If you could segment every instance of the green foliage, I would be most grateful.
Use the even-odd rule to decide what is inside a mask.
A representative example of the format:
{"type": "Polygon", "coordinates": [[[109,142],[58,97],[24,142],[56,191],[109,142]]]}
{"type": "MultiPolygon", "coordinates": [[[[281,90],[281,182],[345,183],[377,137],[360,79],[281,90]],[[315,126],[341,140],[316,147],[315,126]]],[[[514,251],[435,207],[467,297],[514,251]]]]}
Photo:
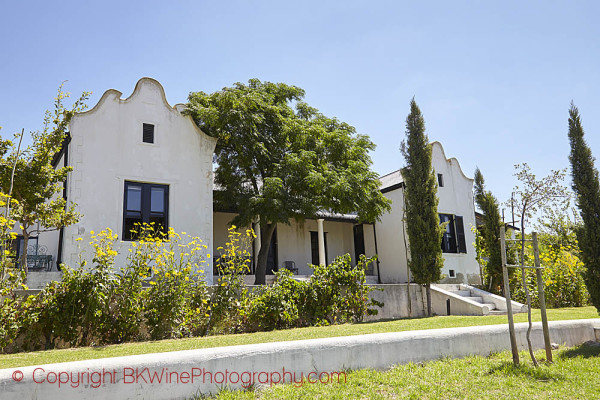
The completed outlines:
{"type": "MultiPolygon", "coordinates": [[[[584,282],[584,278],[586,270],[584,264],[578,257],[579,251],[576,246],[556,246],[556,239],[546,235],[542,235],[539,240],[540,252],[540,261],[543,267],[542,274],[546,304],[547,308],[574,307],[581,307],[589,304],[589,295],[584,282]]],[[[538,289],[535,270],[530,269],[526,271],[526,280],[531,298],[532,307],[539,307],[538,289]]],[[[514,277],[511,282],[513,299],[520,302],[526,302],[525,291],[521,280],[514,277]]],[[[525,255],[525,265],[534,265],[532,245],[527,245],[525,255]]]]}
{"type": "MultiPolygon", "coordinates": [[[[483,263],[483,274],[482,278],[486,289],[494,293],[501,294],[502,290],[503,277],[502,266],[500,238],[500,229],[503,225],[499,210],[499,204],[497,200],[490,191],[486,190],[483,176],[478,167],[475,172],[474,185],[474,192],[476,204],[482,212],[483,222],[480,232],[481,242],[478,248],[481,252],[481,257],[486,259],[483,263]]],[[[512,242],[507,242],[507,258],[508,264],[515,264],[514,250],[512,242]]],[[[509,268],[509,276],[512,277],[516,271],[509,268]]],[[[507,231],[507,238],[511,235],[507,231]]]]}
{"type": "Polygon", "coordinates": [[[62,281],[49,283],[39,295],[20,298],[15,291],[23,286],[24,272],[9,274],[0,287],[3,298],[0,308],[0,350],[8,351],[99,345],[151,339],[155,340],[214,334],[248,332],[281,328],[361,321],[364,315],[377,313],[368,306],[383,304],[368,299],[371,288],[365,285],[366,266],[374,260],[362,257],[357,266],[352,266],[350,255],[339,257],[329,266],[315,266],[315,275],[307,282],[296,282],[289,273],[280,272],[273,287],[261,287],[251,294],[244,284],[244,275],[248,272],[250,257],[248,250],[254,235],[251,229],[242,234],[231,227],[228,242],[219,260],[220,276],[210,295],[208,287],[202,278],[205,246],[200,239],[169,230],[168,234],[157,232],[153,226],[145,224],[136,229],[140,241],[131,243],[129,256],[123,268],[115,269],[117,235],[109,229],[92,235],[91,246],[93,250],[91,269],[82,258],[79,268],[64,267],[62,281]]]}
{"type": "Polygon", "coordinates": [[[251,329],[267,330],[294,327],[327,325],[341,323],[362,321],[365,315],[376,315],[378,311],[369,307],[384,305],[376,301],[369,299],[369,293],[374,289],[366,284],[366,277],[365,272],[368,264],[375,261],[375,257],[367,259],[363,254],[356,267],[352,265],[350,255],[346,254],[336,258],[329,266],[313,265],[314,273],[308,281],[298,281],[293,279],[291,272],[285,270],[277,273],[275,282],[272,287],[263,287],[252,293],[248,317],[251,329]]]}
{"type": "Polygon", "coordinates": [[[222,253],[218,261],[219,278],[213,290],[210,301],[209,325],[206,333],[209,334],[209,327],[215,332],[236,333],[244,330],[243,322],[245,317],[248,295],[248,290],[244,282],[244,276],[250,271],[251,255],[249,251],[252,241],[256,237],[250,228],[243,234],[236,230],[236,225],[229,227],[228,241],[224,249],[218,248],[222,253]]]}
{"type": "Polygon", "coordinates": [[[301,320],[301,312],[305,307],[301,299],[305,299],[309,285],[305,282],[293,280],[291,271],[285,269],[276,273],[276,279],[274,283],[271,287],[265,286],[261,286],[253,292],[248,312],[248,322],[251,328],[257,330],[265,330],[282,329],[301,326],[305,326],[301,320]]]}
{"type": "Polygon", "coordinates": [[[64,266],[62,281],[49,283],[40,294],[23,300],[14,296],[4,300],[2,318],[8,320],[4,331],[0,331],[0,347],[6,347],[18,337],[22,339],[12,346],[28,349],[83,346],[116,343],[135,340],[160,339],[195,335],[202,332],[207,323],[208,290],[202,276],[203,252],[206,248],[198,238],[178,234],[171,229],[167,235],[158,236],[152,226],[145,225],[138,228],[140,232],[140,242],[133,242],[129,257],[123,269],[115,270],[114,260],[118,253],[114,248],[118,237],[109,229],[92,235],[91,245],[93,249],[92,267],[88,269],[85,260],[81,261],[79,268],[74,269],[64,266]]]}
{"type": "Polygon", "coordinates": [[[215,182],[222,190],[214,195],[217,208],[235,209],[238,213],[232,223],[243,227],[260,220],[262,243],[256,270],[257,283],[263,283],[272,232],[276,223],[289,223],[290,219],[316,218],[319,212],[325,210],[341,213],[359,212],[359,220],[372,222],[390,208],[388,200],[380,193],[378,175],[370,169],[372,163],[369,153],[376,147],[367,136],[357,134],[355,128],[334,118],[327,117],[303,102],[304,92],[301,88],[280,83],[273,83],[252,79],[247,84],[237,83],[233,86],[211,94],[200,92],[190,94],[187,109],[200,128],[209,135],[218,138],[215,159],[218,165],[215,174],[215,182]]]}
{"type": "Polygon", "coordinates": [[[500,246],[500,229],[503,224],[500,215],[498,202],[491,192],[485,190],[484,179],[481,172],[478,167],[475,172],[474,192],[476,204],[482,212],[483,218],[483,223],[481,231],[482,237],[482,246],[486,249],[487,255],[485,287],[496,293],[501,292],[502,278],[502,264],[500,246]]]}
{"type": "Polygon", "coordinates": [[[569,130],[568,134],[571,150],[569,158],[571,166],[571,171],[573,180],[572,187],[576,195],[576,204],[580,211],[583,224],[583,228],[577,230],[577,237],[581,251],[581,258],[587,269],[585,276],[585,282],[590,295],[592,304],[600,311],[600,186],[598,172],[594,165],[594,160],[591,151],[584,138],[584,133],[578,109],[572,102],[569,112],[569,130]]]}
{"type": "Polygon", "coordinates": [[[4,275],[0,281],[0,350],[2,350],[15,340],[19,334],[23,322],[24,316],[27,312],[28,308],[28,304],[17,297],[16,290],[22,289],[26,289],[24,282],[25,275],[23,271],[17,270],[11,268],[7,268],[2,271],[4,275]]]}
{"type": "Polygon", "coordinates": [[[401,150],[407,164],[402,170],[402,176],[406,186],[405,195],[407,232],[409,240],[410,258],[408,262],[411,273],[416,283],[427,285],[439,281],[441,277],[441,269],[443,265],[442,252],[440,244],[443,232],[439,219],[438,210],[437,186],[435,174],[432,168],[432,150],[425,132],[425,123],[419,107],[413,99],[410,104],[411,110],[406,121],[406,140],[402,142],[401,150]]]}
{"type": "MultiPolygon", "coordinates": [[[[55,169],[52,165],[53,157],[59,152],[66,137],[70,121],[76,113],[86,108],[84,103],[90,93],[84,92],[80,98],[74,102],[71,109],[66,109],[63,102],[70,94],[63,91],[60,85],[55,102],[55,107],[53,112],[46,111],[43,129],[32,133],[33,144],[23,151],[13,151],[7,155],[4,144],[0,144],[0,191],[7,194],[12,187],[11,197],[18,201],[11,207],[11,218],[19,221],[24,239],[23,261],[27,256],[27,241],[29,237],[44,231],[53,230],[78,222],[79,214],[75,212],[75,204],[69,204],[60,196],[54,196],[60,191],[65,180],[72,167],[60,167],[55,169]],[[16,164],[15,172],[13,180],[13,168],[16,164]]],[[[21,134],[14,135],[16,139],[20,139],[21,134]]]]}
{"type": "Polygon", "coordinates": [[[367,258],[362,254],[356,266],[352,266],[350,254],[346,254],[338,257],[328,266],[316,265],[312,266],[314,270],[309,283],[308,297],[303,302],[308,309],[305,313],[309,321],[320,324],[327,323],[327,324],[362,321],[364,315],[376,315],[377,311],[368,307],[373,306],[382,306],[384,305],[368,298],[368,294],[374,289],[366,284],[366,271],[369,264],[376,261],[376,257],[367,258]]]}

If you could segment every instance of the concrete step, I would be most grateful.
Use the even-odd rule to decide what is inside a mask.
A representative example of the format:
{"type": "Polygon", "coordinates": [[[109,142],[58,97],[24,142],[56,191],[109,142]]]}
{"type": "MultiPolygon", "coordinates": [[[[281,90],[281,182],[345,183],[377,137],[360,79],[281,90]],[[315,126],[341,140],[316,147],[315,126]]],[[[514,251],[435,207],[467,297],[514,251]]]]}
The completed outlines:
{"type": "Polygon", "coordinates": [[[460,284],[434,284],[438,287],[444,290],[449,291],[456,291],[460,290],[460,284]]]}
{"type": "Polygon", "coordinates": [[[483,297],[475,296],[462,296],[468,299],[479,303],[483,303],[483,297]]]}
{"type": "Polygon", "coordinates": [[[451,290],[450,292],[456,295],[464,297],[470,297],[471,295],[471,294],[470,290],[451,290]]]}
{"type": "Polygon", "coordinates": [[[488,307],[490,311],[490,312],[494,310],[496,310],[496,308],[495,304],[491,303],[483,303],[484,306],[488,306],[488,307]]]}
{"type": "Polygon", "coordinates": [[[490,315],[507,315],[507,312],[505,311],[494,309],[495,310],[490,310],[489,316],[490,315]]]}

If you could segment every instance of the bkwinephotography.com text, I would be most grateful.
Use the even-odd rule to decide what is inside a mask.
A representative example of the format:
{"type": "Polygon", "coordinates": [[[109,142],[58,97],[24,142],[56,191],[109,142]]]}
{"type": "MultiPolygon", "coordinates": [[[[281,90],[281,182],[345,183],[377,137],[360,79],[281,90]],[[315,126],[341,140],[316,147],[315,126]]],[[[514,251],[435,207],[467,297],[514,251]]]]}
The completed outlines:
{"type": "MultiPolygon", "coordinates": [[[[345,371],[297,372],[284,369],[269,371],[248,371],[222,370],[212,371],[205,368],[195,367],[188,369],[169,370],[167,367],[155,369],[140,367],[125,367],[118,369],[88,369],[84,371],[69,371],[53,370],[37,367],[31,373],[30,377],[34,383],[54,385],[74,388],[82,387],[98,388],[105,385],[154,384],[162,385],[199,384],[213,384],[222,386],[233,385],[241,385],[244,389],[254,385],[270,385],[288,383],[298,387],[308,384],[335,384],[346,383],[347,377],[345,371]]],[[[26,378],[21,370],[15,370],[12,375],[13,380],[18,382],[26,378]]]]}

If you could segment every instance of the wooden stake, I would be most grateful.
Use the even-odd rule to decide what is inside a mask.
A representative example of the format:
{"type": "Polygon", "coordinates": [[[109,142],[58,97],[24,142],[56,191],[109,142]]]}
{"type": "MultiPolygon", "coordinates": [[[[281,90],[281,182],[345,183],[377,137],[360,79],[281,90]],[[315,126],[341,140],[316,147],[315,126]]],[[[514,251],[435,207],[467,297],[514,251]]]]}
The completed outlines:
{"type": "Polygon", "coordinates": [[[506,249],[505,228],[503,225],[500,229],[501,252],[502,262],[502,267],[504,286],[504,291],[506,302],[510,338],[513,361],[514,365],[519,365],[519,357],[516,339],[513,316],[508,272],[507,265],[506,249]]]}
{"type": "Polygon", "coordinates": [[[546,358],[548,362],[553,362],[552,355],[552,351],[547,318],[544,289],[544,282],[542,277],[541,266],[539,256],[539,252],[537,232],[532,233],[534,256],[536,271],[536,276],[538,287],[538,295],[540,308],[541,312],[543,332],[546,354],[546,358]]]}

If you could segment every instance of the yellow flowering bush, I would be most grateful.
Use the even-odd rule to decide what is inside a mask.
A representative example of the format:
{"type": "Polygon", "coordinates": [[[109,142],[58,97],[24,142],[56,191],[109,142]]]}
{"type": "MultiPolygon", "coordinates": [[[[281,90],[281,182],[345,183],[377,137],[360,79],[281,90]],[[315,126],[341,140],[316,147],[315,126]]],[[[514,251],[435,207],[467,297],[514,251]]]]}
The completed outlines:
{"type": "Polygon", "coordinates": [[[224,248],[217,248],[221,253],[216,262],[219,277],[214,288],[210,301],[210,309],[208,313],[209,320],[206,333],[210,330],[221,332],[238,332],[248,330],[244,323],[248,299],[248,290],[244,282],[244,276],[249,273],[252,260],[250,250],[252,241],[256,236],[251,228],[242,233],[238,231],[236,226],[231,226],[228,231],[228,241],[224,248]]]}
{"type": "MultiPolygon", "coordinates": [[[[578,256],[577,242],[574,240],[574,245],[552,244],[548,243],[542,238],[540,242],[540,262],[543,268],[542,273],[546,303],[547,308],[572,307],[584,306],[589,304],[589,294],[585,285],[583,277],[585,272],[585,266],[578,256]]],[[[538,289],[535,270],[526,269],[526,279],[533,307],[539,307],[538,289]]],[[[526,299],[519,272],[519,278],[511,281],[514,300],[524,303],[526,299]]],[[[529,243],[526,247],[525,264],[534,266],[533,248],[529,243]]]]}
{"type": "Polygon", "coordinates": [[[174,337],[191,336],[201,332],[207,321],[206,313],[208,292],[203,276],[207,267],[205,258],[207,247],[200,238],[191,236],[184,233],[180,234],[170,228],[167,234],[158,234],[152,230],[152,226],[145,225],[140,228],[140,240],[128,261],[137,267],[141,274],[148,273],[150,287],[144,293],[144,301],[145,307],[144,316],[146,328],[151,339],[174,337]]]}

